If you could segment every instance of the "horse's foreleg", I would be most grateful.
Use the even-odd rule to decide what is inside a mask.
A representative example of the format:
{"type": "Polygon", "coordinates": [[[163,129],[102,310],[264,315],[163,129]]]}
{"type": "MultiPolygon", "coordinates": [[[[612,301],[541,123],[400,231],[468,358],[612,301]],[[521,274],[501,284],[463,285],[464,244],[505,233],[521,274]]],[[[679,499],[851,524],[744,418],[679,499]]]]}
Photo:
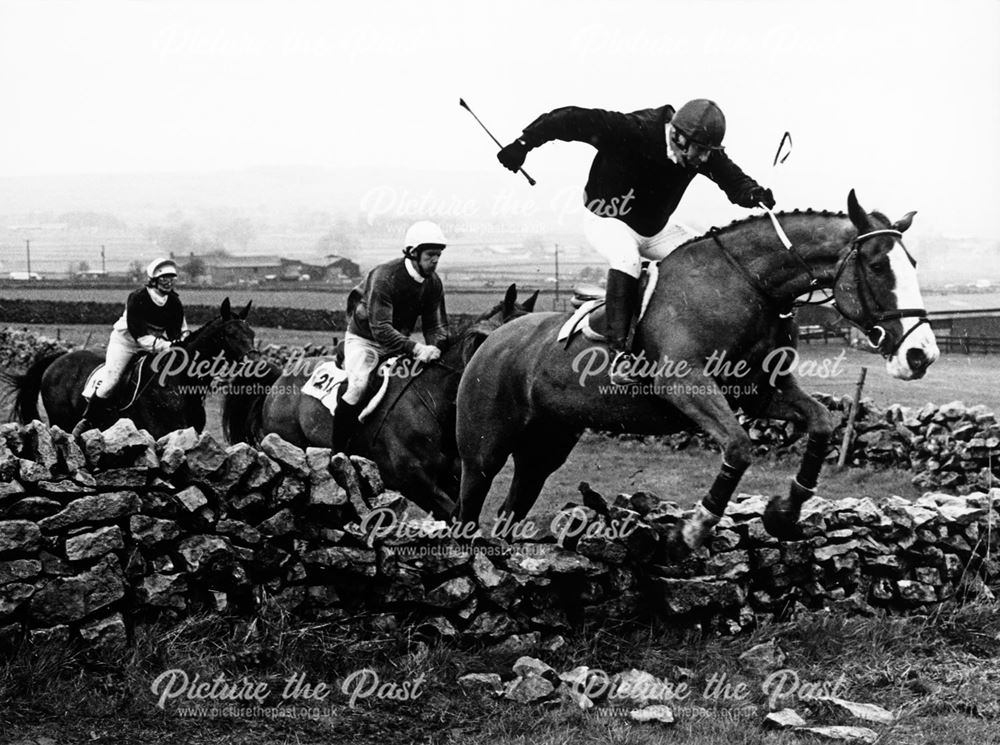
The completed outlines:
{"type": "Polygon", "coordinates": [[[428,472],[416,470],[410,473],[405,487],[400,489],[401,493],[408,499],[440,520],[449,520],[453,515],[456,508],[456,504],[447,493],[436,484],[428,472]]]}
{"type": "Polygon", "coordinates": [[[808,433],[808,440],[805,454],[796,475],[792,480],[788,496],[772,498],[769,502],[763,518],[765,527],[770,534],[781,539],[793,539],[801,536],[798,524],[802,504],[814,494],[833,430],[833,419],[826,407],[800,389],[794,379],[786,378],[786,383],[778,391],[763,416],[805,423],[808,433]]]}
{"type": "Polygon", "coordinates": [[[751,461],[751,443],[749,437],[739,423],[717,384],[712,380],[711,385],[714,390],[706,394],[695,396],[674,394],[664,397],[668,402],[719,443],[723,450],[723,460],[720,470],[707,494],[696,508],[693,516],[682,525],[680,534],[684,544],[692,550],[701,546],[711,529],[721,518],[736,487],[751,461]]]}
{"type": "Polygon", "coordinates": [[[583,433],[554,426],[548,427],[534,426],[524,432],[524,438],[513,453],[515,468],[508,495],[500,510],[500,514],[511,513],[515,521],[523,520],[534,504],[548,476],[561,467],[583,433]]]}

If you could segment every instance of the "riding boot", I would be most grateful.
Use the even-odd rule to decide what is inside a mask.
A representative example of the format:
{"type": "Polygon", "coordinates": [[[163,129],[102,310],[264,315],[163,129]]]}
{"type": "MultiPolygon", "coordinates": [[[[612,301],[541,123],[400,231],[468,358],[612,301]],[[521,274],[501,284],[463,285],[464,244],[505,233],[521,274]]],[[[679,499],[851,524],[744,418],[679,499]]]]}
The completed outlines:
{"type": "Polygon", "coordinates": [[[112,408],[108,400],[94,395],[89,400],[80,420],[73,429],[72,434],[73,438],[78,438],[85,432],[91,429],[99,428],[104,424],[112,408]]]}
{"type": "Polygon", "coordinates": [[[638,279],[616,269],[609,269],[606,290],[606,303],[607,341],[612,357],[609,373],[612,385],[629,385],[637,382],[637,377],[632,374],[638,361],[627,347],[629,333],[638,298],[638,279]]]}
{"type": "Polygon", "coordinates": [[[362,408],[360,403],[350,404],[339,397],[333,419],[333,428],[331,445],[333,453],[339,453],[346,452],[348,444],[355,433],[359,425],[358,417],[362,408]]]}

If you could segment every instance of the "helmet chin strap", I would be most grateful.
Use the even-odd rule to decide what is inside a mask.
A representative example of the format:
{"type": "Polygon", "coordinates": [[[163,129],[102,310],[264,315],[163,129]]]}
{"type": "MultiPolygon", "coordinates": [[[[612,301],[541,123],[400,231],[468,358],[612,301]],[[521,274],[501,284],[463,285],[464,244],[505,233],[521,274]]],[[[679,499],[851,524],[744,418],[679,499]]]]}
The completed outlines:
{"type": "Polygon", "coordinates": [[[430,273],[425,271],[420,264],[419,253],[414,252],[412,249],[408,249],[404,251],[405,258],[410,261],[414,269],[421,277],[426,278],[428,277],[430,273]]]}

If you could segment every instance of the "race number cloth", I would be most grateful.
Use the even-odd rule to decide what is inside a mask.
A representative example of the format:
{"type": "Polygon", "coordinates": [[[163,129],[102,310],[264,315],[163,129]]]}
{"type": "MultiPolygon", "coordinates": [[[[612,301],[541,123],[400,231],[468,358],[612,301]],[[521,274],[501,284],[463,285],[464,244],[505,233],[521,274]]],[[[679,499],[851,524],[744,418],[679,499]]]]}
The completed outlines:
{"type": "MultiPolygon", "coordinates": [[[[142,356],[136,364],[134,377],[130,379],[126,377],[123,381],[119,381],[119,385],[128,385],[127,392],[128,398],[122,407],[124,409],[133,404],[138,396],[143,379],[142,375],[148,356],[142,356]]],[[[92,371],[85,382],[82,393],[83,399],[90,400],[105,383],[107,376],[107,367],[106,363],[101,363],[92,371]]],[[[129,375],[127,369],[125,375],[129,375]]]]}
{"type": "Polygon", "coordinates": [[[105,364],[102,363],[91,372],[86,381],[83,389],[82,396],[86,399],[90,399],[103,382],[104,378],[105,364]]]}
{"type": "MultiPolygon", "coordinates": [[[[303,394],[316,398],[333,414],[336,409],[340,388],[347,383],[347,373],[332,360],[318,365],[301,389],[303,394]]],[[[381,364],[378,369],[378,375],[382,378],[377,391],[358,416],[359,421],[363,421],[378,405],[387,391],[390,376],[389,372],[398,357],[392,357],[381,364]]]]}

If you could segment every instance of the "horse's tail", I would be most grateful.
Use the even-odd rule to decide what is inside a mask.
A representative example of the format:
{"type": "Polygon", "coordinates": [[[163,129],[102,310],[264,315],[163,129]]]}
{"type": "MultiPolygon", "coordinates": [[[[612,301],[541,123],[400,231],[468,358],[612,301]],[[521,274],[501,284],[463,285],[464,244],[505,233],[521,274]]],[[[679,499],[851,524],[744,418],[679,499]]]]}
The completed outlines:
{"type": "Polygon", "coordinates": [[[261,369],[255,369],[252,376],[248,374],[232,381],[223,399],[222,410],[222,428],[227,441],[231,443],[244,442],[253,445],[259,445],[261,438],[263,404],[272,386],[282,373],[282,369],[273,363],[265,362],[261,369]]]}
{"type": "Polygon", "coordinates": [[[40,393],[42,375],[55,360],[64,355],[65,351],[54,351],[46,354],[36,359],[24,373],[19,375],[4,372],[0,372],[0,378],[8,385],[16,395],[12,412],[14,419],[22,424],[40,418],[37,402],[40,393]]]}

